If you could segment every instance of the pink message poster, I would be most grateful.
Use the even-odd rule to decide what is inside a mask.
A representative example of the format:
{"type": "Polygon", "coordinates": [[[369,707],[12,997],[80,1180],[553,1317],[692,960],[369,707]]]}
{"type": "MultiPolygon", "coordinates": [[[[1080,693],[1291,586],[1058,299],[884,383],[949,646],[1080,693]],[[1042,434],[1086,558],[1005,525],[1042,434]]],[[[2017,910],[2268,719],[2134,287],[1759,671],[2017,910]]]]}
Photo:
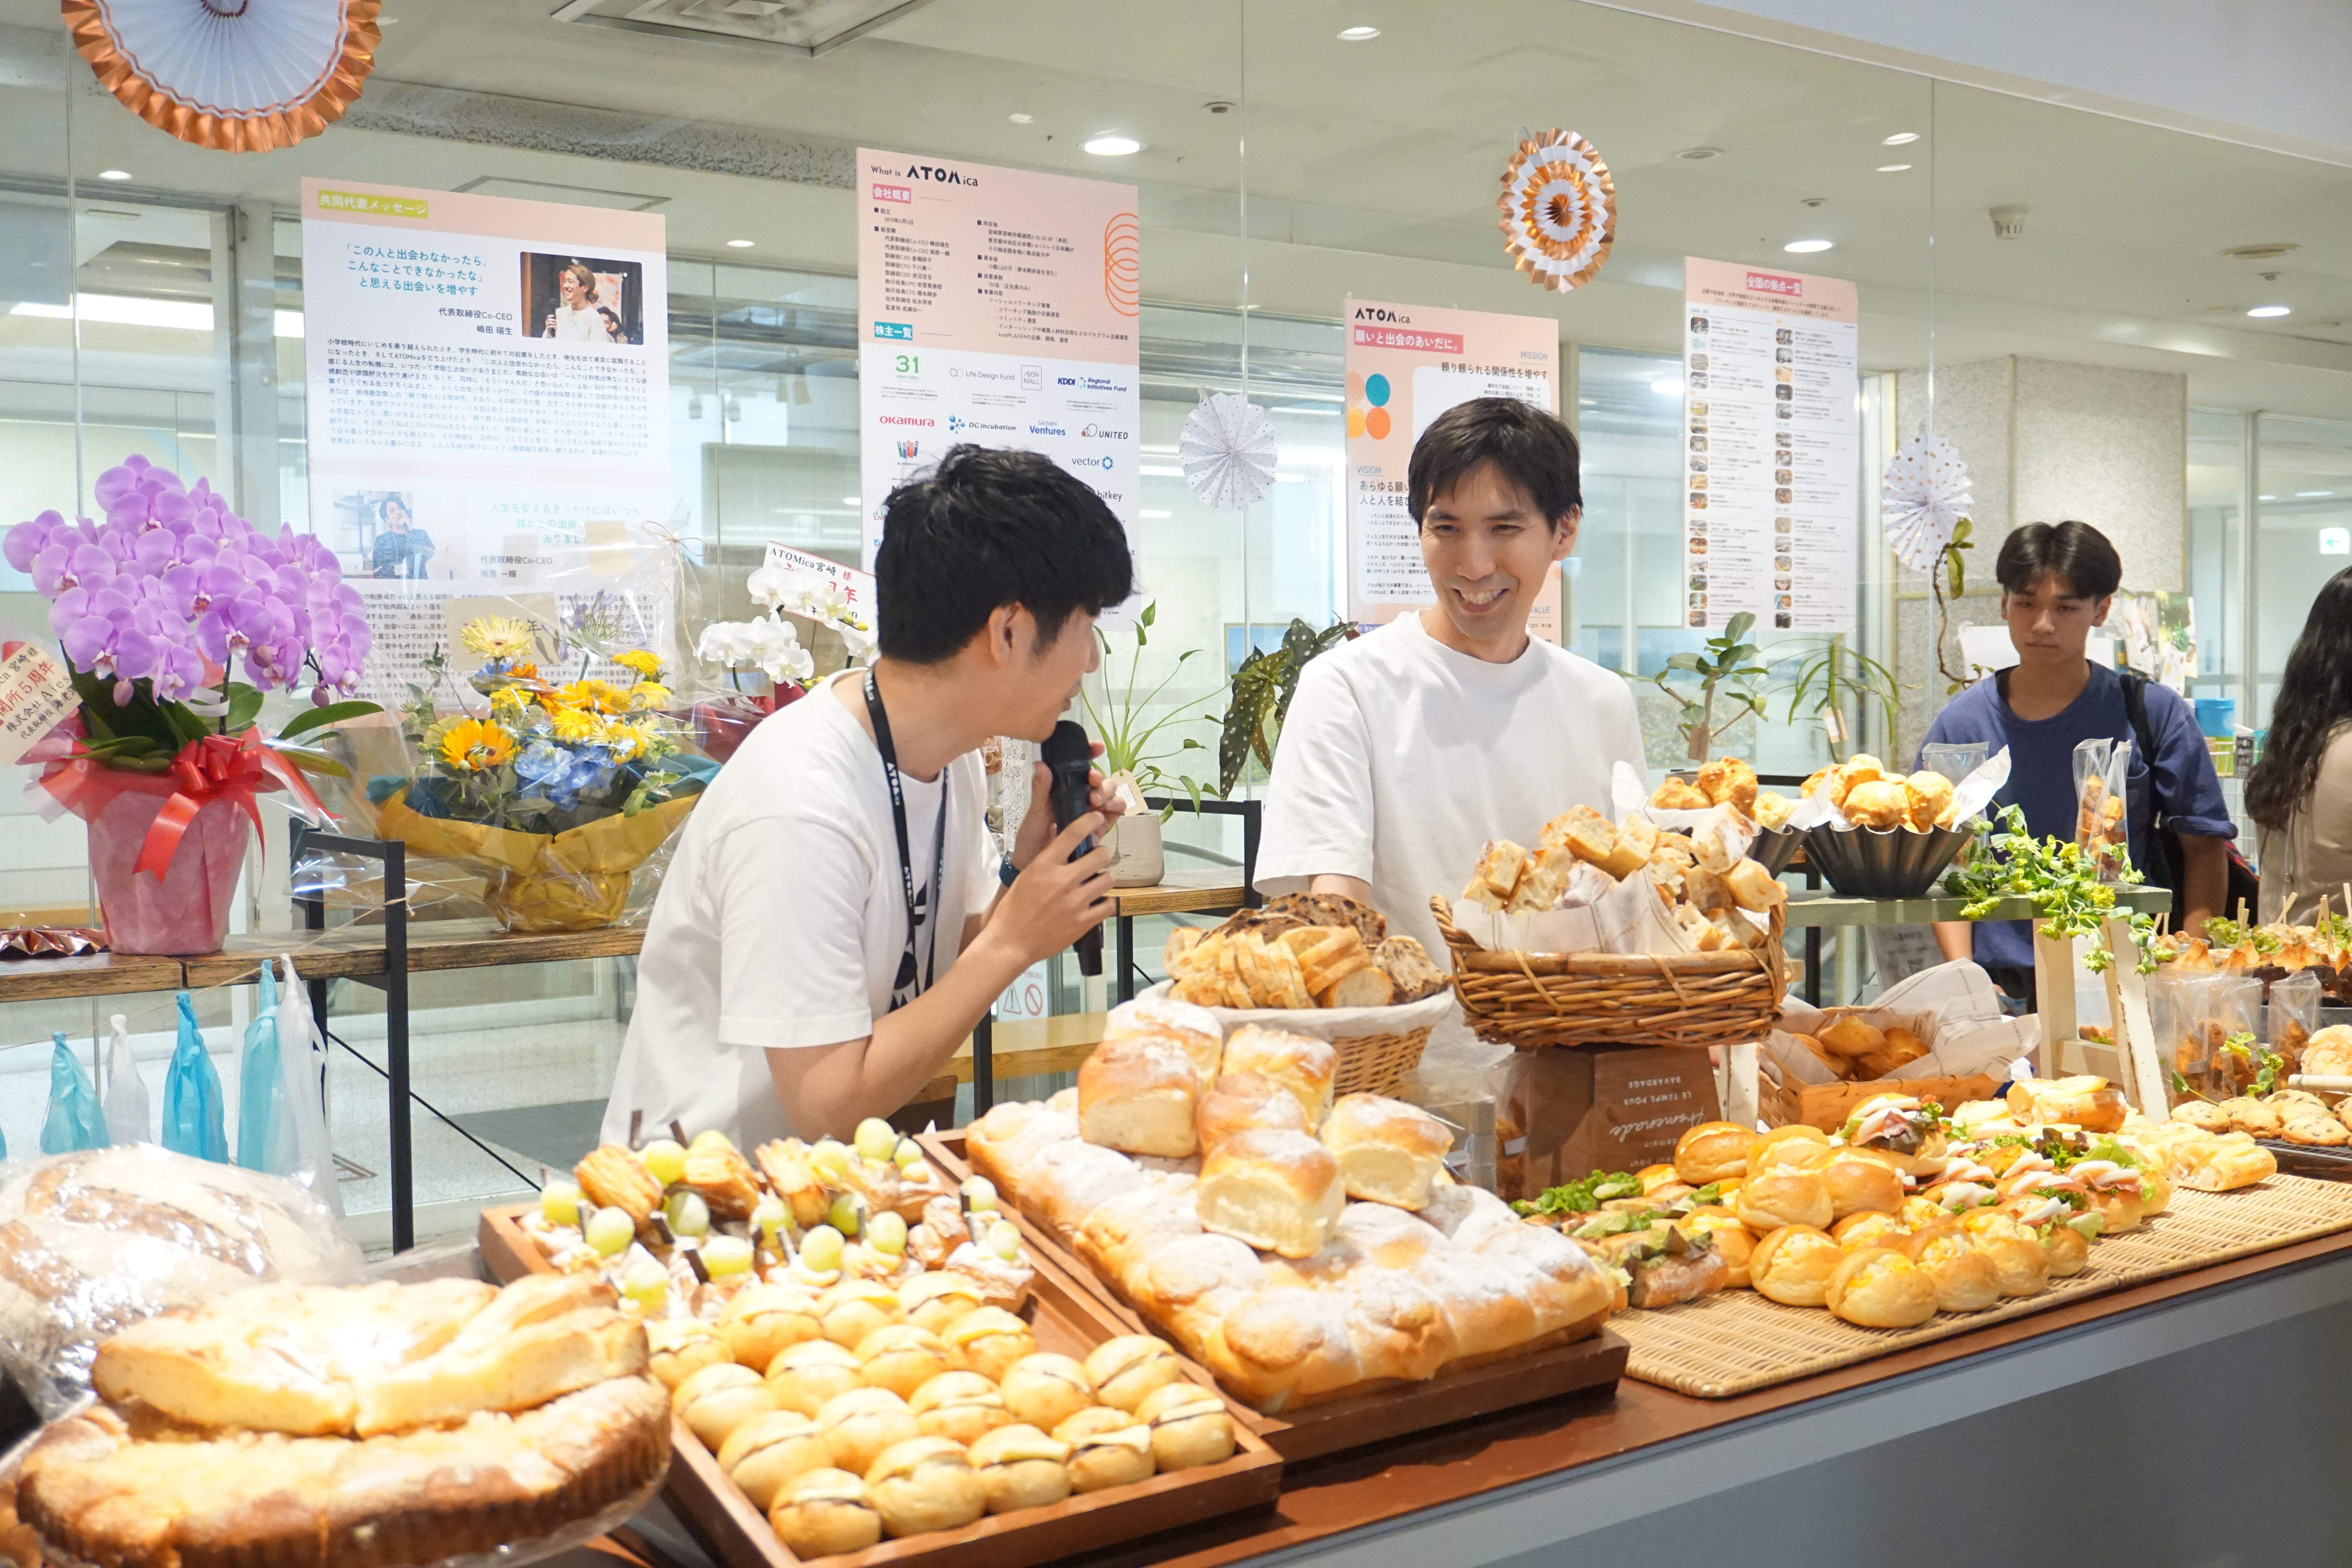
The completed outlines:
{"type": "MultiPolygon", "coordinates": [[[[1487,396],[1511,397],[1558,413],[1559,327],[1551,319],[1350,300],[1346,304],[1348,614],[1358,622],[1383,622],[1404,611],[1435,603],[1407,500],[1407,471],[1412,447],[1431,422],[1459,403],[1487,396]]],[[[1555,567],[1531,619],[1531,632],[1558,642],[1563,619],[1559,573],[1555,567]]]]}
{"type": "Polygon", "coordinates": [[[1134,186],[862,148],[857,154],[861,498],[866,519],[865,563],[871,567],[887,493],[960,443],[1038,451],[1088,483],[1131,531],[1139,500],[1139,251],[1134,186]]]}

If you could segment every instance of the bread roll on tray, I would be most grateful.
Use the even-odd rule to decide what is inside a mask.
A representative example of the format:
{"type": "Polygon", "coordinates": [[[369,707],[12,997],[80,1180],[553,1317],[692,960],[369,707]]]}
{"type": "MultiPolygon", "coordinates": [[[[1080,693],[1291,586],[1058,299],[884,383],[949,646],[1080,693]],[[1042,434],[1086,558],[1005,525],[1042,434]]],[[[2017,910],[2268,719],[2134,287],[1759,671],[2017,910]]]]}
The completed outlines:
{"type": "Polygon", "coordinates": [[[1199,1077],[1192,1059],[1179,1048],[1132,1037],[1119,1041],[1106,1040],[1087,1058],[1077,1075],[1080,1127],[1088,1142],[1122,1152],[1181,1159],[1196,1154],[1199,1147],[1194,1121],[1199,1077]]]}
{"type": "Polygon", "coordinates": [[[1864,1248],[1847,1255],[1832,1272],[1825,1292],[1825,1303],[1833,1315],[1860,1326],[1876,1328],[1910,1328],[1928,1321],[1936,1311],[1935,1288],[1929,1276],[1901,1252],[1890,1248],[1864,1248]]]}
{"type": "Polygon", "coordinates": [[[1824,1229],[1800,1225],[1781,1226],[1761,1237],[1750,1255],[1748,1269],[1753,1289],[1769,1299],[1789,1306],[1817,1307],[1824,1304],[1830,1279],[1846,1254],[1824,1229]]]}
{"type": "Polygon", "coordinates": [[[1438,1119],[1420,1108],[1397,1100],[1359,1092],[1337,1099],[1319,1131],[1319,1140],[1337,1161],[1346,1196],[1415,1211],[1427,1205],[1435,1179],[1453,1143],[1452,1132],[1438,1119]]]}
{"type": "Polygon", "coordinates": [[[1227,1041],[1222,1061],[1224,1073],[1259,1073],[1283,1087],[1297,1098],[1308,1131],[1318,1127],[1331,1104],[1338,1070],[1338,1054],[1327,1041],[1257,1026],[1243,1026],[1227,1041]]]}
{"type": "Polygon", "coordinates": [[[1312,1258],[1329,1239],[1346,1200],[1338,1163],[1321,1143],[1303,1132],[1253,1131],[1228,1137],[1204,1160],[1194,1197],[1202,1226],[1289,1258],[1312,1258]]]}

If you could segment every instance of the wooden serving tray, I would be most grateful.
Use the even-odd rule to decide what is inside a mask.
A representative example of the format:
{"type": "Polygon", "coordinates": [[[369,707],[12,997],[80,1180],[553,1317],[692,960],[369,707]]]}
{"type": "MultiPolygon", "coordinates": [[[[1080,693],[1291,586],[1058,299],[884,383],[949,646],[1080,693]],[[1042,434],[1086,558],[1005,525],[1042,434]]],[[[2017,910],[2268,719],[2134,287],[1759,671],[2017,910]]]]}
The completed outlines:
{"type": "MultiPolygon", "coordinates": [[[[1309,1406],[1286,1417],[1265,1415],[1220,1388],[1238,1422],[1286,1459],[1294,1462],[1392,1440],[1400,1436],[1581,1391],[1613,1386],[1625,1371],[1630,1348],[1623,1339],[1606,1328],[1596,1335],[1566,1343],[1543,1343],[1494,1359],[1474,1358],[1454,1363],[1425,1382],[1381,1380],[1348,1397],[1309,1406]]],[[[1042,1279],[1050,1273],[1074,1282],[1118,1321],[1120,1333],[1151,1333],[1176,1343],[1064,1244],[1049,1226],[1013,1205],[1009,1194],[999,1194],[1005,1212],[1018,1227],[1042,1279]]],[[[971,1175],[961,1131],[917,1135],[933,1159],[960,1182],[971,1175]]],[[[1195,1380],[1217,1386],[1210,1371],[1181,1354],[1195,1380]]]]}
{"type": "MultiPolygon", "coordinates": [[[[765,1518],[719,1468],[714,1456],[682,1421],[675,1420],[667,1492],[701,1542],[730,1568],[795,1568],[806,1560],[831,1568],[869,1568],[913,1564],[924,1568],[1017,1568],[1115,1545],[1212,1517],[1273,1502],[1278,1494],[1283,1460],[1235,1412],[1235,1455],[1218,1465],[1160,1474],[1137,1485],[1072,1496],[1057,1505],[985,1518],[961,1529],[885,1541],[864,1552],[810,1560],[798,1558],[777,1538],[765,1518]]],[[[1133,1330],[1058,1270],[1038,1268],[1031,1328],[1040,1350],[1083,1358],[1093,1347],[1133,1330]]],[[[501,1281],[550,1269],[536,1246],[516,1222],[530,1205],[483,1209],[478,1239],[484,1260],[501,1281]]],[[[1195,1381],[1213,1388],[1213,1381],[1194,1367],[1195,1381]]]]}

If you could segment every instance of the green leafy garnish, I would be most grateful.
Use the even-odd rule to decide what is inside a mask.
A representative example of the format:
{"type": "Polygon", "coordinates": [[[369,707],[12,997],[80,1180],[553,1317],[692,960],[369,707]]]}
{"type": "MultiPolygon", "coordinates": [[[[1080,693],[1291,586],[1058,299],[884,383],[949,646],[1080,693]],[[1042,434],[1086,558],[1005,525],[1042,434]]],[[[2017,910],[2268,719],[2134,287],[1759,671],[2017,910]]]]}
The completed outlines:
{"type": "MultiPolygon", "coordinates": [[[[2037,839],[2029,829],[2021,807],[2003,807],[1997,825],[1980,822],[1974,851],[1944,879],[1947,892],[1971,900],[1962,910],[1963,919],[1984,919],[2002,899],[2025,898],[2041,916],[2040,932],[2053,941],[2089,937],[2098,943],[2084,952],[2084,966],[2095,973],[2105,971],[2115,956],[2105,946],[2105,921],[2116,906],[2116,882],[2101,880],[2101,863],[2113,867],[2121,884],[2139,884],[2141,879],[2120,847],[2088,856],[2080,846],[2053,837],[2037,839]]],[[[2153,917],[2135,913],[2129,921],[2142,974],[2154,972],[2153,917]]]]}

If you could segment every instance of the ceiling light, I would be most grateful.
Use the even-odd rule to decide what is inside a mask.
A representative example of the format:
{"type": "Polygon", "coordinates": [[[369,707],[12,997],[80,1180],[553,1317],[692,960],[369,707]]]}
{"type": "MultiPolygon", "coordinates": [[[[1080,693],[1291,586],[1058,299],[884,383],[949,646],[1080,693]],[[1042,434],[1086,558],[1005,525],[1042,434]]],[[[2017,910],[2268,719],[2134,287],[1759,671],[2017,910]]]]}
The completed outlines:
{"type": "Polygon", "coordinates": [[[2296,498],[2301,499],[2328,498],[2334,496],[2336,492],[2331,489],[2295,492],[2296,498]]]}
{"type": "Polygon", "coordinates": [[[1099,156],[1122,156],[1131,154],[1140,150],[1140,142],[1128,136],[1115,134],[1101,134],[1087,140],[1082,144],[1084,152],[1099,156]]]}
{"type": "Polygon", "coordinates": [[[841,498],[842,504],[854,508],[858,508],[862,506],[861,497],[852,495],[841,498]]]}
{"type": "Polygon", "coordinates": [[[1721,156],[1721,150],[1711,146],[1696,146],[1678,151],[1675,155],[1677,159],[1685,161],[1707,161],[1721,156]]]}
{"type": "Polygon", "coordinates": [[[726,241],[727,247],[733,248],[748,248],[752,247],[755,242],[747,238],[738,238],[726,241]]]}
{"type": "Polygon", "coordinates": [[[1893,146],[1906,145],[1919,140],[1919,133],[1905,132],[1890,135],[1883,139],[1883,145],[1893,146]]]}
{"type": "Polygon", "coordinates": [[[1352,42],[1368,41],[1381,36],[1381,29],[1376,26],[1356,26],[1341,29],[1337,36],[1340,40],[1352,42]]]}
{"type": "Polygon", "coordinates": [[[1907,172],[1913,168],[1912,164],[1906,163],[1899,163],[1878,166],[1876,172],[1883,174],[1907,172]]]}
{"type": "Polygon", "coordinates": [[[1034,122],[1034,116],[1028,113],[1016,111],[1008,115],[1008,119],[1012,123],[1026,125],[1034,122]]]}
{"type": "Polygon", "coordinates": [[[98,178],[111,182],[126,182],[133,177],[131,172],[120,169],[108,169],[100,172],[98,178]]]}
{"type": "Polygon", "coordinates": [[[1833,247],[1833,241],[1819,238],[1807,238],[1790,241],[1784,246],[1784,251],[1794,254],[1810,254],[1828,251],[1833,247]]]}
{"type": "Polygon", "coordinates": [[[2263,319],[2284,317],[2291,313],[2291,308],[2285,305],[2274,304],[2264,304],[2249,309],[2245,313],[2248,317],[2263,319]]]}
{"type": "Polygon", "coordinates": [[[2258,500],[2266,502],[2271,501],[2275,501],[2278,498],[2274,495],[2259,495],[2258,500]]]}
{"type": "Polygon", "coordinates": [[[1683,390],[1683,384],[1679,377],[1661,377],[1651,382],[1648,386],[1654,394],[1663,396],[1679,396],[1683,390]]]}

